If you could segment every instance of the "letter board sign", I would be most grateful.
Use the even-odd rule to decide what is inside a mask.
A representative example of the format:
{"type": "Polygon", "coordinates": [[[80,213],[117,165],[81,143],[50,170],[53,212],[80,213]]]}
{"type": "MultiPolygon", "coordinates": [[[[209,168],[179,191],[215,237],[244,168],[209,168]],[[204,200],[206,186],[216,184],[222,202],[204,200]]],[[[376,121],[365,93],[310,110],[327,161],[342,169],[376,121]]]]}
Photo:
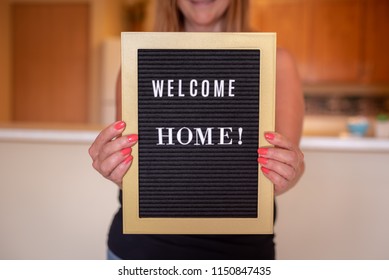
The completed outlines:
{"type": "Polygon", "coordinates": [[[194,234],[238,234],[271,233],[273,226],[273,192],[271,183],[259,171],[257,160],[258,145],[267,145],[262,136],[264,131],[274,131],[274,84],[275,62],[275,35],[271,33],[122,33],[122,115],[127,124],[126,133],[138,133],[139,143],[133,147],[133,163],[123,182],[124,233],[194,234]]]}

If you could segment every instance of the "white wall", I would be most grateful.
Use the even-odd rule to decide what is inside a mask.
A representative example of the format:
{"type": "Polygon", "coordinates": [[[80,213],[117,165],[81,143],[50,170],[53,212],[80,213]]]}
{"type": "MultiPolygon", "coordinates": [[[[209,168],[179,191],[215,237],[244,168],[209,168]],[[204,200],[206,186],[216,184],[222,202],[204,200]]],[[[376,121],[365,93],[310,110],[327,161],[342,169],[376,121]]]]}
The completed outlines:
{"type": "Polygon", "coordinates": [[[388,221],[389,207],[389,152],[339,152],[309,150],[304,152],[307,166],[305,175],[295,188],[277,199],[279,218],[276,224],[278,258],[283,259],[389,259],[389,225],[388,221]]]}
{"type": "MultiPolygon", "coordinates": [[[[0,145],[0,259],[105,259],[107,229],[117,206],[117,189],[115,185],[107,181],[93,170],[87,151],[88,143],[17,142],[1,140],[0,145]]],[[[278,198],[278,218],[276,223],[277,255],[279,259],[389,259],[389,225],[387,216],[389,212],[388,198],[389,194],[389,152],[360,152],[320,151],[311,149],[305,151],[307,167],[306,173],[296,188],[278,198]]]]}
{"type": "Polygon", "coordinates": [[[89,144],[68,144],[19,142],[14,143],[6,142],[0,142],[0,176],[1,180],[0,191],[0,259],[104,259],[106,250],[105,246],[108,227],[112,216],[117,206],[117,187],[103,178],[93,170],[87,151],[89,144]]]}

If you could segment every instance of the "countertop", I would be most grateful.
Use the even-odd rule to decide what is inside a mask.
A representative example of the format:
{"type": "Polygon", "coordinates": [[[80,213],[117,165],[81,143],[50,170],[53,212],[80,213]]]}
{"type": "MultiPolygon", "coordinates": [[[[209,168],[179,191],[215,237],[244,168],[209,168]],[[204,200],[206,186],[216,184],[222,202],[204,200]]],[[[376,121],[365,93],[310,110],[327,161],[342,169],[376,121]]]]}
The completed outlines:
{"type": "Polygon", "coordinates": [[[302,150],[312,150],[335,151],[343,151],[366,152],[389,152],[389,139],[382,139],[371,137],[343,137],[321,136],[303,136],[301,140],[301,145],[302,150]]]}
{"type": "MultiPolygon", "coordinates": [[[[26,127],[18,126],[8,126],[0,125],[0,142],[39,142],[62,143],[79,143],[88,144],[93,142],[102,128],[98,126],[78,126],[55,128],[47,126],[38,128],[33,126],[26,127]]],[[[389,152],[389,139],[380,139],[372,137],[345,137],[327,136],[302,136],[301,145],[302,150],[335,151],[356,151],[360,152],[364,151],[375,152],[389,152]]]]}

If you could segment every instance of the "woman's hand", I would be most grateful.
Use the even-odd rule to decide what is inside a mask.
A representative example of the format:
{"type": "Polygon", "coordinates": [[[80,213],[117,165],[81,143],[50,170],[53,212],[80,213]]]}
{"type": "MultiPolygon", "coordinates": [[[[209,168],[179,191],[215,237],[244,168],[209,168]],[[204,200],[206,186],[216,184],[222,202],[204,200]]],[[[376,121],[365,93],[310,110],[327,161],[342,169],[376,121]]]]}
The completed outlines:
{"type": "Polygon", "coordinates": [[[131,154],[132,150],[131,147],[137,143],[138,135],[134,134],[123,136],[121,135],[125,128],[126,124],[122,121],[119,121],[112,124],[103,130],[101,132],[94,141],[89,149],[89,154],[93,161],[93,167],[106,178],[112,181],[121,187],[123,178],[128,169],[130,168],[133,158],[131,154]]]}
{"type": "Polygon", "coordinates": [[[267,132],[265,135],[266,140],[275,147],[260,147],[258,150],[258,162],[261,166],[261,169],[263,173],[274,185],[275,196],[281,194],[293,187],[301,176],[304,170],[304,156],[298,146],[294,144],[281,134],[273,132],[267,132]]]}

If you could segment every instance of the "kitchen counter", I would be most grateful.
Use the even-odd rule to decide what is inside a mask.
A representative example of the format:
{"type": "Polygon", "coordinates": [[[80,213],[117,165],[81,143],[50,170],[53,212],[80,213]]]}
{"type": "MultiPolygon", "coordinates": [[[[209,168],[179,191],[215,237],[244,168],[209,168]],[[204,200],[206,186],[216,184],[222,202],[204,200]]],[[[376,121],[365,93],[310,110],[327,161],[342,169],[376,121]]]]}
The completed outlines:
{"type": "Polygon", "coordinates": [[[21,141],[28,142],[74,143],[92,143],[97,136],[102,127],[98,125],[65,125],[61,124],[57,125],[38,125],[32,124],[28,125],[18,124],[15,125],[3,124],[0,127],[0,142],[9,141],[13,141],[17,142],[21,141]]]}
{"type": "MultiPolygon", "coordinates": [[[[47,127],[42,128],[28,127],[14,127],[0,126],[0,142],[17,142],[21,141],[34,142],[83,143],[92,143],[97,136],[101,128],[94,126],[88,126],[72,128],[67,127],[55,128],[55,129],[47,127]]],[[[303,150],[342,151],[360,151],[383,152],[389,152],[389,139],[381,139],[370,137],[346,137],[324,136],[303,136],[301,142],[301,147],[303,150]]]]}
{"type": "MultiPolygon", "coordinates": [[[[0,222],[2,226],[2,237],[0,241],[0,259],[104,259],[106,251],[106,236],[112,217],[118,208],[117,187],[92,168],[87,150],[102,128],[87,126],[48,126],[0,125],[0,156],[5,160],[0,161],[0,175],[3,188],[0,188],[0,222]],[[33,243],[26,236],[26,232],[35,239],[33,243]]],[[[277,246],[277,259],[389,259],[389,244],[386,239],[389,234],[389,225],[385,222],[389,208],[387,201],[389,194],[387,164],[389,160],[389,140],[370,138],[342,138],[334,136],[307,136],[302,137],[301,146],[304,152],[307,167],[304,175],[294,189],[277,198],[277,220],[275,229],[277,246]]]]}
{"type": "Polygon", "coordinates": [[[389,139],[381,139],[370,137],[346,137],[344,138],[340,137],[306,136],[301,139],[301,148],[304,150],[341,151],[351,151],[360,152],[364,151],[375,152],[389,152],[389,139]]]}

